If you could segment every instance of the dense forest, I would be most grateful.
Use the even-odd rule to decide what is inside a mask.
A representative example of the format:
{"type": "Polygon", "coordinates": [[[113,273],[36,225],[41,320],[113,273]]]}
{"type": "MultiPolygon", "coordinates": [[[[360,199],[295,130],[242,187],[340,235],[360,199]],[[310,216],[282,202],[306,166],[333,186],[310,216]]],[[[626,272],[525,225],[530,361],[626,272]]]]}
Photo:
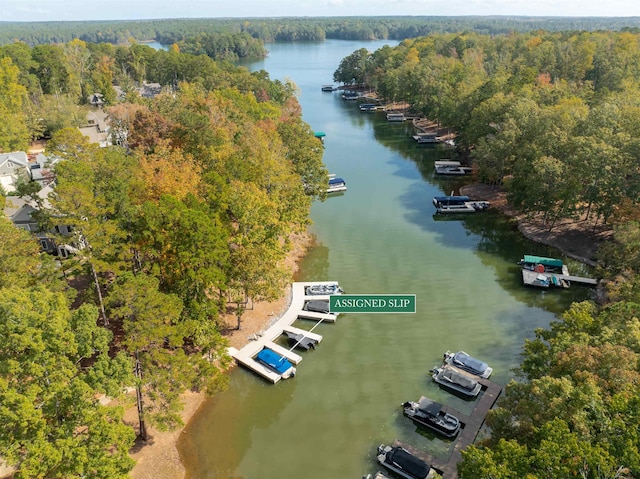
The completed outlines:
{"type": "Polygon", "coordinates": [[[335,81],[373,86],[385,99],[409,102],[415,111],[457,132],[459,152],[473,161],[478,180],[506,189],[510,204],[530,215],[543,218],[551,231],[559,220],[573,220],[593,226],[604,224],[613,229],[613,237],[598,253],[599,274],[604,280],[604,301],[575,303],[547,330],[536,330],[536,338],[525,343],[523,360],[516,379],[508,384],[504,396],[486,419],[492,435],[480,444],[467,448],[458,467],[461,478],[628,478],[640,476],[640,260],[640,162],[640,34],[628,32],[537,32],[495,37],[472,33],[436,35],[405,41],[395,48],[385,47],[372,53],[363,48],[343,59],[334,75],[335,81]]]}
{"type": "Polygon", "coordinates": [[[0,49],[0,150],[24,149],[31,138],[50,135],[46,153],[58,157],[53,194],[44,201],[35,182],[22,181],[13,197],[0,195],[0,203],[14,201],[15,195],[34,200],[40,230],[49,232],[63,221],[73,236],[57,236],[58,243],[75,245],[77,254],[59,264],[42,252],[32,233],[15,227],[7,218],[0,219],[0,338],[0,457],[17,468],[15,478],[125,478],[133,464],[128,454],[136,435],[146,439],[148,423],[165,430],[180,424],[179,394],[189,388],[212,393],[225,387],[228,361],[223,329],[240,325],[248,301],[277,298],[291,275],[283,262],[296,234],[306,229],[311,201],[324,196],[327,173],[322,164],[322,146],[302,119],[294,85],[270,80],[266,71],[252,73],[207,58],[171,51],[157,51],[145,46],[117,47],[74,40],[66,44],[30,46],[17,42],[0,49]],[[99,149],[75,128],[86,114],[86,92],[103,92],[112,121],[114,146],[99,149]],[[136,431],[122,422],[122,409],[99,403],[100,393],[122,400],[125,386],[136,389],[139,419],[136,431]],[[142,98],[134,87],[144,81],[160,82],[166,90],[153,98],[142,98]],[[220,318],[229,311],[237,317],[229,324],[220,318]],[[113,85],[121,87],[124,98],[117,100],[113,85]]]}
{"type": "Polygon", "coordinates": [[[322,41],[326,38],[353,40],[395,39],[400,40],[428,35],[434,33],[472,32],[492,35],[540,30],[555,31],[580,31],[640,29],[640,17],[527,17],[505,16],[471,16],[447,17],[437,16],[365,17],[356,17],[212,19],[182,19],[115,21],[51,22],[0,22],[0,44],[23,41],[30,45],[54,43],[65,43],[77,38],[88,42],[99,43],[125,44],[134,39],[139,42],[155,40],[168,45],[185,40],[191,36],[221,33],[248,33],[254,38],[267,43],[279,41],[322,41]]]}

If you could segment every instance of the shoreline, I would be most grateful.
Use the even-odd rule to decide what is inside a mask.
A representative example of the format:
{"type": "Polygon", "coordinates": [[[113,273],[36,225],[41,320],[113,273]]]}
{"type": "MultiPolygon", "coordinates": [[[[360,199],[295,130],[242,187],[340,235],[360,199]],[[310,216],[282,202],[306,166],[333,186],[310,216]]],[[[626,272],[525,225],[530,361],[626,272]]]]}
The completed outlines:
{"type": "MultiPolygon", "coordinates": [[[[184,406],[181,416],[185,425],[173,431],[162,432],[149,426],[149,442],[145,444],[136,443],[129,455],[137,462],[129,475],[134,479],[183,479],[187,473],[177,447],[180,437],[189,423],[208,397],[204,392],[186,391],[180,396],[184,406]]],[[[240,330],[236,330],[236,319],[234,314],[224,316],[224,320],[229,328],[224,336],[229,340],[229,345],[238,348],[248,343],[250,337],[265,330],[288,309],[292,297],[290,283],[283,290],[280,298],[271,302],[256,302],[243,314],[240,330]]],[[[305,232],[294,236],[292,240],[293,246],[285,261],[294,278],[299,269],[299,263],[314,243],[311,233],[305,232]]],[[[137,412],[135,404],[125,412],[125,422],[135,428],[137,423],[137,412]]],[[[234,363],[229,370],[238,366],[234,363]]]]}
{"type": "Polygon", "coordinates": [[[610,226],[595,225],[591,222],[570,220],[564,220],[555,224],[551,231],[541,218],[529,217],[515,209],[507,203],[506,193],[499,188],[479,183],[474,183],[460,187],[460,193],[476,200],[489,201],[492,207],[516,222],[518,229],[523,236],[535,242],[556,248],[564,255],[593,267],[597,265],[597,251],[600,245],[611,237],[613,230],[610,226]]]}

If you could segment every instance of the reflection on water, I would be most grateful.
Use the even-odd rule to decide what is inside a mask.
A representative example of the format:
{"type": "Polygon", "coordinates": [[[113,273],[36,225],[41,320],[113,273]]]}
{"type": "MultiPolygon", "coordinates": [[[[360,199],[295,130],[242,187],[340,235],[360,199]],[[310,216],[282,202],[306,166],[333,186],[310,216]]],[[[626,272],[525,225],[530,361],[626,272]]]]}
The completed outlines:
{"type": "MultiPolygon", "coordinates": [[[[460,186],[460,180],[442,180],[433,176],[433,160],[450,157],[451,151],[441,147],[420,147],[409,137],[413,133],[409,123],[388,123],[382,113],[360,113],[356,103],[342,101],[338,93],[321,93],[320,84],[328,83],[341,58],[361,47],[362,43],[333,41],[317,44],[270,44],[270,57],[251,66],[267,69],[273,78],[291,77],[300,88],[304,117],[314,131],[325,131],[325,162],[330,172],[345,179],[349,189],[343,194],[312,206],[312,228],[317,243],[300,263],[299,280],[338,280],[348,293],[415,293],[417,314],[342,314],[335,324],[324,324],[313,331],[324,336],[316,350],[304,352],[296,377],[273,387],[242,368],[233,371],[229,390],[209,401],[191,422],[179,445],[190,478],[313,479],[359,477],[376,469],[375,447],[397,438],[436,455],[446,456],[453,443],[423,432],[402,415],[401,403],[425,395],[468,415],[474,405],[440,389],[432,382],[428,369],[439,363],[445,350],[464,350],[494,367],[494,380],[504,384],[513,376],[512,369],[519,364],[523,339],[532,337],[535,328],[547,326],[572,301],[589,297],[589,289],[573,286],[569,291],[527,289],[522,287],[516,262],[525,254],[557,256],[551,249],[525,241],[510,222],[492,210],[460,218],[434,218],[433,196],[447,194],[460,186]]],[[[298,322],[297,326],[309,328],[311,323],[298,322]]]]}

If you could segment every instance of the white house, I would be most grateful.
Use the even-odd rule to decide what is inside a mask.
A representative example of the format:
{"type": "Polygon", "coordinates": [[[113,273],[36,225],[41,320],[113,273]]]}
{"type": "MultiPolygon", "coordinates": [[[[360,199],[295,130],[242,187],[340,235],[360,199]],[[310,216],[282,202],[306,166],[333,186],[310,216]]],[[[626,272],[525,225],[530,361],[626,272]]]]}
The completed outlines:
{"type": "Polygon", "coordinates": [[[16,190],[16,185],[19,177],[23,176],[27,181],[30,177],[27,153],[19,151],[4,154],[0,154],[0,184],[6,193],[12,192],[16,190]]]}

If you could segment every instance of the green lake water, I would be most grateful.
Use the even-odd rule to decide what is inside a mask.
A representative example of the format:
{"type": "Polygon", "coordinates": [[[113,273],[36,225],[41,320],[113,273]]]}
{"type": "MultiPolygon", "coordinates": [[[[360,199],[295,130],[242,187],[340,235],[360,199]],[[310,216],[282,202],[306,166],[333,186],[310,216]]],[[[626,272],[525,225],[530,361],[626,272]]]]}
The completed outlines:
{"type": "MultiPolygon", "coordinates": [[[[335,324],[320,325],[315,331],[325,338],[315,351],[303,352],[296,378],[271,385],[243,368],[232,370],[229,390],[207,401],[185,430],[178,445],[190,479],[295,479],[358,478],[377,469],[375,447],[397,438],[436,455],[446,456],[452,444],[422,431],[401,415],[400,403],[426,395],[468,414],[474,405],[440,390],[431,380],[427,370],[439,363],[445,350],[463,350],[489,363],[494,369],[493,380],[505,385],[513,375],[512,369],[518,365],[524,339],[533,337],[535,328],[544,327],[573,302],[591,297],[589,289],[575,285],[567,291],[523,288],[516,262],[524,253],[558,257],[558,252],[523,239],[511,224],[494,211],[459,218],[435,217],[431,198],[457,190],[461,180],[442,180],[433,176],[433,160],[450,157],[451,152],[441,147],[419,147],[410,137],[412,130],[409,123],[387,123],[383,113],[360,113],[356,103],[342,100],[338,92],[321,92],[321,84],[329,83],[341,59],[361,46],[373,50],[385,44],[328,40],[322,43],[272,44],[267,59],[247,65],[252,69],[266,69],[273,79],[291,78],[299,87],[304,118],[313,130],[326,132],[324,160],[330,172],[346,179],[349,191],[312,206],[312,230],[318,243],[302,261],[298,279],[304,281],[337,280],[348,293],[412,293],[417,295],[417,314],[343,314],[335,324]]],[[[571,272],[580,273],[580,265],[571,262],[571,272]]],[[[308,329],[312,324],[300,322],[296,326],[308,329]]]]}

